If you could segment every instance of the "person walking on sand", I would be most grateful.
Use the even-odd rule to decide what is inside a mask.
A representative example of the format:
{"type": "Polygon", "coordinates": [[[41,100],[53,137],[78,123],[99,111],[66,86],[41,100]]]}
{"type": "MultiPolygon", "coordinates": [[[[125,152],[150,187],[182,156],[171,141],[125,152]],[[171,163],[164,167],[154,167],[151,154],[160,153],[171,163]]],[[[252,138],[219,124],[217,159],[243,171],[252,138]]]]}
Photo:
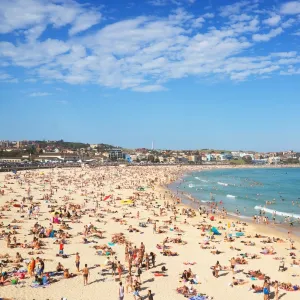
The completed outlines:
{"type": "Polygon", "coordinates": [[[148,297],[147,299],[150,300],[154,300],[153,295],[151,291],[152,290],[148,290],[147,298],[148,297]]]}
{"type": "Polygon", "coordinates": [[[270,288],[269,282],[266,280],[264,282],[263,288],[264,300],[269,300],[270,288]]]}
{"type": "Polygon", "coordinates": [[[154,222],[153,227],[153,232],[155,235],[156,231],[156,222],[154,222]]]}
{"type": "Polygon", "coordinates": [[[119,285],[119,300],[123,300],[124,298],[124,288],[122,284],[122,282],[120,282],[119,285]]]}
{"type": "Polygon", "coordinates": [[[78,251],[76,254],[75,263],[77,271],[78,272],[80,272],[80,268],[79,270],[80,266],[80,257],[78,251]]]}
{"type": "Polygon", "coordinates": [[[59,254],[62,255],[64,254],[64,245],[62,241],[62,239],[59,245],[59,254]]]}
{"type": "Polygon", "coordinates": [[[85,266],[82,271],[83,273],[84,282],[84,286],[88,285],[89,270],[87,266],[87,264],[85,264],[85,266]]]}
{"type": "Polygon", "coordinates": [[[278,300],[279,298],[279,290],[278,281],[275,281],[274,289],[275,295],[275,300],[278,300]]]}
{"type": "Polygon", "coordinates": [[[232,257],[230,261],[232,273],[235,274],[235,269],[236,261],[234,257],[232,257]]]}
{"type": "Polygon", "coordinates": [[[117,264],[117,268],[119,279],[120,282],[121,280],[121,278],[123,269],[121,264],[119,260],[117,264]]]}

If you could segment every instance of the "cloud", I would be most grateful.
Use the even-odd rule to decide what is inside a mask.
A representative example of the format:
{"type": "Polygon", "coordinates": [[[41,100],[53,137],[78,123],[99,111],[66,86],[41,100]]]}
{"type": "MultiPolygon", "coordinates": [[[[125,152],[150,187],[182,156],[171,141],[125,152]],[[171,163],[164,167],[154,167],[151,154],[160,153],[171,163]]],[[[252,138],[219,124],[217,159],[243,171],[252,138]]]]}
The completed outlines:
{"type": "Polygon", "coordinates": [[[141,86],[133,88],[133,91],[142,92],[152,92],[163,91],[167,89],[160,85],[147,85],[145,86],[141,86]]]}
{"type": "Polygon", "coordinates": [[[33,78],[27,78],[29,79],[25,79],[24,82],[29,83],[34,83],[38,80],[33,78]]]}
{"type": "MultiPolygon", "coordinates": [[[[276,24],[270,21],[270,11],[257,12],[258,2],[245,0],[219,9],[222,18],[213,19],[215,14],[209,13],[196,15],[187,11],[181,6],[163,16],[143,15],[96,26],[90,31],[85,30],[101,21],[102,15],[97,11],[92,11],[89,6],[83,6],[72,0],[51,0],[44,2],[51,7],[37,6],[36,14],[42,14],[44,18],[34,18],[35,22],[23,20],[21,15],[19,20],[6,20],[9,25],[0,25],[10,29],[17,28],[12,34],[18,34],[17,38],[4,38],[0,43],[0,59],[2,67],[13,67],[29,73],[25,82],[39,81],[56,84],[64,83],[76,85],[83,84],[94,84],[109,88],[127,89],[139,92],[148,92],[163,91],[168,81],[189,77],[195,78],[204,77],[228,78],[234,81],[246,80],[252,77],[259,78],[287,71],[289,64],[296,69],[300,59],[299,54],[289,47],[286,52],[269,53],[267,49],[274,49],[266,46],[263,55],[253,55],[259,46],[257,42],[267,42],[284,31],[284,24],[291,27],[297,22],[282,16],[281,25],[267,32],[261,31],[266,27],[261,24],[276,24]],[[46,33],[51,26],[51,37],[46,33]],[[65,15],[61,9],[61,5],[66,8],[65,15]]],[[[47,96],[43,93],[32,93],[34,97],[47,96]]],[[[25,6],[17,0],[13,0],[15,4],[25,6]]],[[[28,0],[29,6],[36,1],[28,0]]],[[[187,0],[182,0],[181,3],[187,3],[187,0]]]]}
{"type": "Polygon", "coordinates": [[[99,13],[92,12],[88,12],[82,14],[77,17],[72,27],[69,31],[69,35],[73,35],[86,30],[95,25],[98,24],[101,18],[101,14],[99,13]]]}
{"type": "Polygon", "coordinates": [[[232,15],[237,15],[241,13],[241,11],[246,12],[250,11],[257,7],[258,5],[257,0],[247,1],[249,0],[244,0],[242,1],[236,2],[236,3],[224,6],[220,8],[220,16],[224,17],[228,17],[232,15]]]}
{"type": "Polygon", "coordinates": [[[263,23],[267,25],[272,26],[272,27],[278,25],[279,22],[280,24],[281,18],[279,15],[274,15],[269,18],[264,20],[263,23]]]}
{"type": "Polygon", "coordinates": [[[52,95],[51,93],[45,92],[35,92],[31,93],[27,96],[32,97],[43,97],[52,95]]]}
{"type": "Polygon", "coordinates": [[[300,1],[292,1],[283,4],[280,9],[280,12],[283,14],[291,15],[296,14],[300,14],[300,1]]]}
{"type": "Polygon", "coordinates": [[[273,38],[279,35],[283,32],[283,29],[280,27],[279,27],[275,29],[272,29],[269,33],[265,34],[254,34],[252,37],[253,40],[256,41],[260,42],[263,41],[268,41],[273,38]]]}
{"type": "Polygon", "coordinates": [[[25,33],[29,40],[39,37],[41,33],[45,30],[48,24],[56,28],[59,28],[67,25],[72,26],[69,33],[74,34],[86,30],[100,21],[101,15],[96,8],[85,5],[81,5],[74,0],[25,0],[1,0],[0,11],[0,17],[1,21],[0,26],[0,33],[8,33],[18,29],[26,29],[25,33]]]}
{"type": "Polygon", "coordinates": [[[300,30],[299,30],[295,32],[294,31],[293,35],[300,36],[300,30]]]}
{"type": "Polygon", "coordinates": [[[290,76],[295,75],[300,75],[300,68],[297,68],[297,69],[292,66],[291,66],[286,70],[280,71],[280,75],[290,76]]]}
{"type": "Polygon", "coordinates": [[[63,105],[67,105],[69,102],[66,100],[57,100],[56,102],[63,105]]]}
{"type": "Polygon", "coordinates": [[[174,5],[181,6],[179,5],[189,4],[193,4],[197,1],[195,0],[152,0],[148,1],[149,4],[155,6],[161,6],[174,5]]]}
{"type": "Polygon", "coordinates": [[[6,83],[18,83],[19,81],[18,79],[13,77],[13,76],[9,74],[4,72],[0,72],[0,84],[1,82],[6,83]]]}

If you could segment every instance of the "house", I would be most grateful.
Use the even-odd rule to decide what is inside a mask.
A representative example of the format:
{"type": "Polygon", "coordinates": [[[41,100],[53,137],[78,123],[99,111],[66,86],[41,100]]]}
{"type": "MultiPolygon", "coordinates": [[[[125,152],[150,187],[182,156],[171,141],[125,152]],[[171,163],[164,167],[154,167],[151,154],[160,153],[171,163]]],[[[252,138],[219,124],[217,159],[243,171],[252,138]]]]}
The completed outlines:
{"type": "Polygon", "coordinates": [[[109,157],[112,161],[113,160],[125,159],[125,153],[122,153],[124,152],[120,149],[111,149],[113,150],[109,150],[109,157]]]}
{"type": "Polygon", "coordinates": [[[277,156],[278,157],[269,157],[268,159],[268,163],[271,164],[276,164],[280,163],[281,159],[281,158],[277,156]]]}

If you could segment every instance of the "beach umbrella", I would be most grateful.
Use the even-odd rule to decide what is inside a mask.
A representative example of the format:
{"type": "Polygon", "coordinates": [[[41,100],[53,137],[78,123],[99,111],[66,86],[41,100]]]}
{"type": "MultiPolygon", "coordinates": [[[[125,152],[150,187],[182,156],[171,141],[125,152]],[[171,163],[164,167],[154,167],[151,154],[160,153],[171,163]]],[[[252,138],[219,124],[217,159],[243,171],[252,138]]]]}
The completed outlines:
{"type": "Polygon", "coordinates": [[[103,200],[104,201],[108,200],[112,195],[107,195],[109,196],[105,196],[103,200]]]}

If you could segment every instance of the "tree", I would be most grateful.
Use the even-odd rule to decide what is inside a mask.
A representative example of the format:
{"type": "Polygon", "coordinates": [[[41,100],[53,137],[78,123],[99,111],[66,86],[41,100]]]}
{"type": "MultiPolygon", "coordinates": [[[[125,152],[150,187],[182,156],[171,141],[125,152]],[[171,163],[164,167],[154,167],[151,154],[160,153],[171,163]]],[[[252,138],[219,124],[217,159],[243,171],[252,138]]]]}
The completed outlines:
{"type": "Polygon", "coordinates": [[[252,157],[248,155],[244,156],[242,158],[245,162],[247,164],[252,164],[252,157]]]}

